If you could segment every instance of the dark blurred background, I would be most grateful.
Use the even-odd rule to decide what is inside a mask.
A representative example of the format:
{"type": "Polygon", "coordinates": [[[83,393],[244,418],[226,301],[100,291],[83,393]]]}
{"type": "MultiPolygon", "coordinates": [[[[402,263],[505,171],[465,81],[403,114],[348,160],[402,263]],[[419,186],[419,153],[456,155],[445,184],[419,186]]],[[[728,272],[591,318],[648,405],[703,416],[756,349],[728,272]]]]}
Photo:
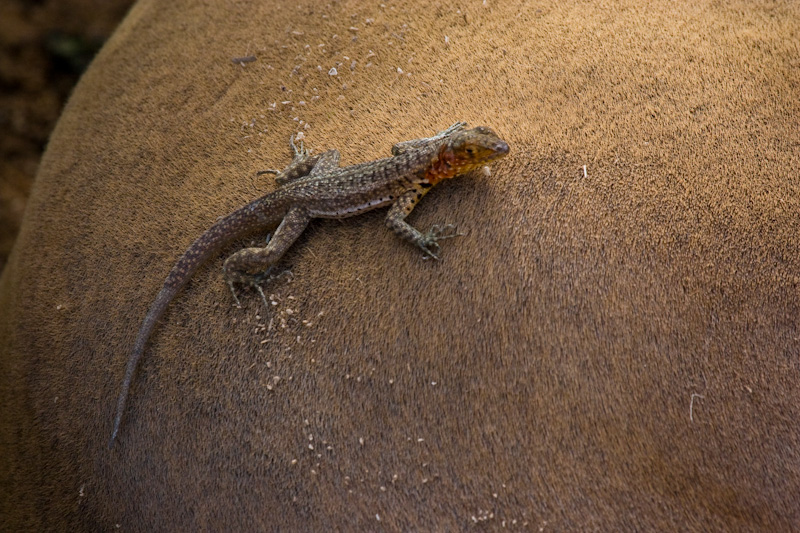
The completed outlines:
{"type": "Polygon", "coordinates": [[[133,4],[132,0],[0,0],[0,271],[4,266],[18,231],[30,189],[49,136],[73,87],[93,57],[133,4]]]}

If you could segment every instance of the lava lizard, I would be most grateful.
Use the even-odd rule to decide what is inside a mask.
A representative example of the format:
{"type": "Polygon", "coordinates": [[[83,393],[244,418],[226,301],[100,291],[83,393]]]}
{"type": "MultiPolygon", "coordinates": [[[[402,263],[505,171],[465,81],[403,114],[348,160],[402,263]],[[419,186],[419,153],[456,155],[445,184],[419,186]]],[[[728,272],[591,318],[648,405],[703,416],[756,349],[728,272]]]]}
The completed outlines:
{"type": "Polygon", "coordinates": [[[338,167],[340,155],[336,149],[312,155],[302,146],[298,150],[292,137],[290,142],[295,155],[288,167],[277,174],[278,189],[242,207],[215,223],[194,242],[172,268],[143,321],[128,361],[118,401],[109,448],[113,445],[119,430],[133,376],[151,333],[173,298],[188,281],[199,266],[231,242],[256,232],[277,228],[264,248],[245,248],[229,256],[223,263],[223,276],[233,292],[235,283],[254,286],[264,299],[260,283],[267,278],[270,270],[302,233],[312,218],[347,218],[376,208],[391,206],[384,222],[399,236],[422,249],[427,256],[438,260],[439,240],[456,236],[453,226],[434,226],[424,235],[404,220],[424,195],[440,181],[466,173],[504,156],[509,152],[508,144],[487,127],[468,129],[466,123],[459,122],[432,137],[401,142],[393,145],[391,157],[345,167],[338,167]]]}

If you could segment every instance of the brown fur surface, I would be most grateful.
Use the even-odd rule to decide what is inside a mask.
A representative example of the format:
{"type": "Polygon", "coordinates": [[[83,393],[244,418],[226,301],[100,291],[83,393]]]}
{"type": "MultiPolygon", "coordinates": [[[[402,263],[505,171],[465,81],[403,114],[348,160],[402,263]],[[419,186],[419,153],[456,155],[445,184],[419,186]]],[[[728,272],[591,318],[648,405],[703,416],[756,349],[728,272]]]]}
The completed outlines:
{"type": "Polygon", "coordinates": [[[457,7],[432,7],[426,2],[261,3],[143,2],[135,7],[76,88],[44,158],[17,245],[0,280],[0,463],[3,523],[10,530],[252,530],[776,530],[800,528],[800,334],[798,324],[800,282],[798,9],[796,2],[681,3],[643,9],[636,3],[581,4],[469,2],[457,7]],[[436,187],[410,218],[418,228],[453,221],[468,235],[443,244],[442,262],[425,261],[382,226],[383,211],[344,221],[315,221],[281,264],[295,275],[266,287],[277,304],[267,311],[252,292],[236,310],[220,274],[222,256],[201,269],[158,326],[135,380],[117,448],[106,450],[120,379],[140,321],[176,258],[214,220],[275,186],[255,171],[288,164],[287,137],[307,124],[306,141],[315,149],[339,148],[344,165],[385,156],[394,142],[429,135],[459,120],[492,127],[511,144],[511,155],[486,176],[479,173],[436,187]],[[258,59],[241,67],[230,59],[251,54],[258,59]]]}

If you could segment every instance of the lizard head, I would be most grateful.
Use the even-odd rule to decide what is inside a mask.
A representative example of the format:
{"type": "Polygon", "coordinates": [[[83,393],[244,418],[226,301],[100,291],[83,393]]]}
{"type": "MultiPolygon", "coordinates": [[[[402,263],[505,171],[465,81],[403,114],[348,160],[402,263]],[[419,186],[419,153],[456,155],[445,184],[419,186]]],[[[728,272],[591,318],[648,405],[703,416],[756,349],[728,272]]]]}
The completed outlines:
{"type": "Polygon", "coordinates": [[[477,127],[472,129],[461,131],[451,136],[442,145],[437,153],[437,157],[426,177],[433,184],[439,181],[469,172],[507,155],[510,147],[494,131],[487,127],[477,127]]]}

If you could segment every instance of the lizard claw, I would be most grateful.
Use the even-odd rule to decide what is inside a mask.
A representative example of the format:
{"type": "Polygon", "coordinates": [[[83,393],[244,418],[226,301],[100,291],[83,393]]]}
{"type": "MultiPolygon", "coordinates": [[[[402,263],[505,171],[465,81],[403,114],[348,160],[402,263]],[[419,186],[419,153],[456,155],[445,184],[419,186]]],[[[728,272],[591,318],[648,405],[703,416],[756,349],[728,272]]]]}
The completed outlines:
{"type": "Polygon", "coordinates": [[[296,159],[299,158],[303,158],[309,155],[310,151],[305,148],[302,138],[299,142],[300,148],[298,149],[294,141],[296,136],[293,133],[290,138],[290,145],[293,150],[296,159]]]}
{"type": "Polygon", "coordinates": [[[270,307],[265,296],[261,283],[274,281],[285,276],[291,277],[290,282],[293,278],[293,273],[288,269],[276,275],[269,275],[273,267],[270,267],[268,270],[261,274],[255,275],[251,278],[250,285],[257,290],[264,304],[266,309],[270,309],[270,307]]]}
{"type": "Polygon", "coordinates": [[[259,284],[255,283],[253,283],[253,287],[257,290],[261,297],[266,309],[270,309],[266,299],[265,294],[262,288],[259,284]]]}
{"type": "Polygon", "coordinates": [[[230,289],[235,302],[237,308],[241,309],[241,305],[239,300],[236,294],[233,282],[231,281],[227,281],[228,285],[230,289]]]}
{"type": "Polygon", "coordinates": [[[467,122],[456,122],[445,130],[437,134],[437,137],[442,137],[463,129],[467,126],[467,122]]]}
{"type": "Polygon", "coordinates": [[[269,275],[271,268],[264,272],[257,274],[251,274],[234,270],[229,271],[223,266],[223,276],[229,287],[233,296],[237,308],[241,308],[241,304],[236,292],[234,284],[240,284],[247,285],[256,289],[260,294],[266,305],[266,300],[263,291],[260,286],[260,284],[271,279],[269,275]]]}
{"type": "Polygon", "coordinates": [[[421,246],[426,255],[423,256],[423,261],[431,258],[435,260],[439,260],[439,254],[441,249],[440,245],[436,241],[428,242],[421,246]]]}
{"type": "Polygon", "coordinates": [[[420,246],[427,255],[423,259],[432,258],[438,260],[441,247],[438,241],[459,236],[463,236],[463,234],[458,232],[456,226],[452,224],[447,224],[443,225],[434,225],[424,236],[424,240],[420,246]]]}
{"type": "Polygon", "coordinates": [[[436,240],[446,239],[464,235],[463,233],[459,233],[456,226],[453,224],[446,224],[444,225],[433,225],[429,231],[427,236],[436,240]]]}

